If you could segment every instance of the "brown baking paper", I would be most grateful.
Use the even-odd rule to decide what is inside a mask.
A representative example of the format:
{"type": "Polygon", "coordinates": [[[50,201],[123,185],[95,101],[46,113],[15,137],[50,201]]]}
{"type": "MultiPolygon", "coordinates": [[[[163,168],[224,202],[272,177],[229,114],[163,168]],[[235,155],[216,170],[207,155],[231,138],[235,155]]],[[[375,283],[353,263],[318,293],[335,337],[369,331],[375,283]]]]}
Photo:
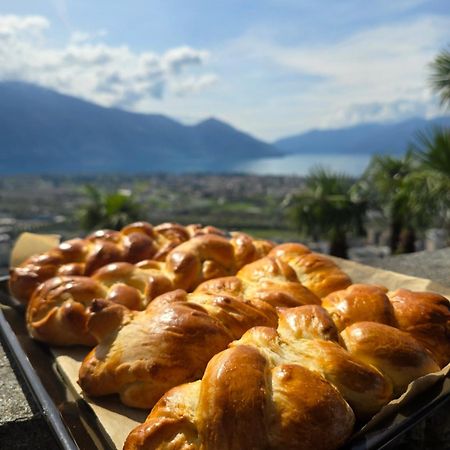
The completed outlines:
{"type": "MultiPolygon", "coordinates": [[[[79,367],[88,350],[84,348],[59,348],[52,350],[60,373],[63,377],[69,389],[88,403],[96,415],[107,436],[118,450],[122,449],[125,439],[133,428],[144,421],[149,412],[127,407],[120,403],[118,397],[113,397],[93,400],[86,397],[77,383],[79,367]]],[[[450,298],[450,288],[446,287],[427,279],[419,278],[367,266],[351,261],[336,258],[332,258],[352,279],[355,283],[359,282],[382,285],[393,291],[401,287],[409,289],[433,291],[450,298]]],[[[429,388],[450,373],[450,364],[439,372],[421,377],[410,384],[406,392],[400,397],[392,401],[376,414],[354,437],[372,430],[380,423],[397,412],[401,406],[429,388]]],[[[28,235],[26,241],[17,240],[22,248],[20,253],[23,259],[34,253],[35,248],[47,245],[44,251],[57,245],[37,234],[36,238],[28,235]]]]}
{"type": "Polygon", "coordinates": [[[16,267],[31,255],[43,253],[57,246],[60,241],[60,236],[55,234],[38,234],[25,232],[25,233],[20,234],[15,243],[10,256],[10,267],[16,267]]]}

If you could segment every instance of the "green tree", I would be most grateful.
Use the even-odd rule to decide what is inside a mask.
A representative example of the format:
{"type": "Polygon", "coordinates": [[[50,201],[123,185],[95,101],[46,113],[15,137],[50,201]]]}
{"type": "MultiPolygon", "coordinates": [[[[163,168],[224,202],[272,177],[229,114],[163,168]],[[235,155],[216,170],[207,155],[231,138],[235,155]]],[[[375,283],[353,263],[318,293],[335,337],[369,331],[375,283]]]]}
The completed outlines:
{"type": "Polygon", "coordinates": [[[417,157],[421,162],[424,169],[431,170],[450,178],[450,129],[442,127],[436,127],[428,131],[418,133],[415,141],[413,142],[411,147],[417,157]]]}
{"type": "Polygon", "coordinates": [[[388,155],[374,155],[369,165],[358,184],[358,191],[367,201],[371,209],[380,211],[389,225],[390,235],[390,248],[392,254],[414,252],[417,232],[425,229],[439,222],[438,216],[442,211],[442,200],[444,196],[444,187],[429,170],[425,170],[412,151],[408,151],[404,157],[399,158],[388,155]]]}
{"type": "Polygon", "coordinates": [[[409,182],[415,182],[415,190],[417,197],[422,202],[426,203],[429,209],[428,214],[436,218],[436,223],[439,227],[448,226],[449,219],[450,199],[450,129],[436,127],[426,132],[421,132],[417,134],[416,140],[412,143],[411,148],[420,164],[418,173],[417,171],[409,182]]]}
{"type": "Polygon", "coordinates": [[[343,174],[333,173],[322,168],[318,167],[312,170],[306,180],[305,189],[292,197],[290,212],[293,220],[300,233],[310,236],[316,241],[320,238],[326,238],[330,245],[330,254],[342,257],[347,257],[348,247],[347,234],[351,232],[362,232],[365,213],[365,203],[358,198],[352,191],[353,179],[343,174]]]}
{"type": "Polygon", "coordinates": [[[142,210],[131,194],[120,191],[113,193],[103,193],[91,185],[86,185],[85,189],[87,201],[80,209],[78,215],[81,227],[85,230],[88,231],[98,228],[105,228],[118,230],[131,222],[138,220],[142,218],[142,210]]]}
{"type": "Polygon", "coordinates": [[[430,83],[434,91],[440,95],[441,100],[441,104],[445,106],[450,106],[450,49],[441,51],[430,65],[431,71],[430,79],[430,83]]]}

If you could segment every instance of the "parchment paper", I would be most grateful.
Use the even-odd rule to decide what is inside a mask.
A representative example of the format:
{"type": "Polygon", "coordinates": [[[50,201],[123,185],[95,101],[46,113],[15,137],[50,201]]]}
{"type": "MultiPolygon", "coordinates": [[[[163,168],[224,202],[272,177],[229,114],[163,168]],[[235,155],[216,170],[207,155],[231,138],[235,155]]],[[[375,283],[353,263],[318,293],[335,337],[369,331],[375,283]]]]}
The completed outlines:
{"type": "Polygon", "coordinates": [[[57,246],[60,241],[60,235],[38,234],[25,232],[25,233],[20,234],[15,243],[10,256],[10,266],[15,267],[17,266],[31,255],[42,253],[47,251],[57,246]]]}
{"type": "MultiPolygon", "coordinates": [[[[86,348],[54,348],[52,350],[60,373],[63,377],[69,389],[88,403],[96,415],[105,432],[117,449],[122,449],[125,439],[133,428],[144,421],[149,412],[126,407],[120,403],[118,397],[114,396],[105,399],[93,400],[86,397],[77,383],[79,369],[81,362],[88,351],[86,348]]],[[[446,287],[427,279],[414,277],[370,267],[351,261],[335,258],[331,258],[356,282],[382,285],[393,291],[401,287],[413,290],[422,290],[433,291],[450,298],[450,288],[446,287]]],[[[399,398],[392,401],[373,417],[358,434],[369,431],[388,416],[394,414],[403,403],[409,401],[430,387],[439,380],[448,375],[450,371],[450,364],[439,372],[427,375],[411,383],[405,393],[399,398]]],[[[56,245],[54,237],[47,239],[43,235],[26,236],[26,240],[18,240],[19,249],[15,251],[24,259],[37,251],[43,252],[56,245]]],[[[19,264],[20,260],[16,258],[15,262],[19,264]]]]}

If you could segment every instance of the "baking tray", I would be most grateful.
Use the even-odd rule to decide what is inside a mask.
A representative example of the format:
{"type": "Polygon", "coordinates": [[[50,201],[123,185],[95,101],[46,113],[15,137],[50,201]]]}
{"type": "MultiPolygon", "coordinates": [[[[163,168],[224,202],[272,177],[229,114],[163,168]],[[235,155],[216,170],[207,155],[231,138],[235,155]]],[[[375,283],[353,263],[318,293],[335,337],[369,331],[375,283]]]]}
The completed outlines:
{"type": "Polygon", "coordinates": [[[75,397],[65,384],[54,362],[53,356],[47,346],[31,339],[28,335],[24,320],[24,308],[16,302],[9,296],[7,283],[8,277],[0,277],[0,338],[5,351],[13,361],[14,365],[19,370],[18,378],[25,383],[25,388],[31,395],[42,416],[47,423],[55,439],[55,444],[64,450],[91,449],[113,450],[114,446],[104,434],[96,416],[84,400],[75,397]]]}
{"type": "MultiPolygon", "coordinates": [[[[3,344],[16,363],[25,382],[48,424],[59,446],[63,449],[72,450],[76,449],[85,450],[97,449],[114,450],[115,446],[105,433],[97,417],[86,402],[81,398],[77,398],[67,387],[55,364],[53,355],[45,345],[33,340],[28,336],[24,320],[24,308],[18,305],[8,294],[7,277],[0,277],[0,302],[3,306],[0,310],[0,336],[3,344]]],[[[450,403],[450,378],[447,376],[408,403],[401,406],[398,412],[385,420],[369,432],[350,441],[343,449],[350,450],[394,449],[405,433],[443,406],[450,403]]]]}

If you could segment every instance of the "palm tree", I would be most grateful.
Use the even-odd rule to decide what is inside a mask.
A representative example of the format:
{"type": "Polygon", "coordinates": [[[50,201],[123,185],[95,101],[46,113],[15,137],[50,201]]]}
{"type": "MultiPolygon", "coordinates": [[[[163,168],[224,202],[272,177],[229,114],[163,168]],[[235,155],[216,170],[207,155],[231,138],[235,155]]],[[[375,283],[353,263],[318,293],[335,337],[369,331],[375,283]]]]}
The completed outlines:
{"type": "Polygon", "coordinates": [[[426,132],[418,132],[415,142],[412,143],[411,148],[415,156],[420,163],[420,171],[415,175],[414,180],[416,184],[416,190],[418,198],[422,197],[422,202],[426,202],[431,214],[437,218],[436,222],[440,228],[448,226],[450,205],[450,129],[436,127],[426,132]]]}
{"type": "Polygon", "coordinates": [[[352,193],[351,188],[354,180],[344,174],[332,173],[320,167],[315,167],[307,178],[305,184],[305,189],[292,198],[291,215],[300,233],[310,236],[316,241],[323,237],[329,240],[330,248],[329,253],[336,256],[347,257],[348,246],[347,235],[350,231],[362,232],[365,211],[365,203],[360,201],[352,193]]]}
{"type": "Polygon", "coordinates": [[[411,146],[417,157],[423,164],[424,168],[436,171],[450,178],[450,130],[442,127],[436,127],[426,132],[419,132],[417,135],[416,140],[411,146]]]}
{"type": "Polygon", "coordinates": [[[450,49],[448,50],[443,50],[438,54],[434,60],[430,65],[431,70],[430,83],[434,91],[440,95],[441,99],[441,104],[444,106],[450,106],[450,49]]]}
{"type": "Polygon", "coordinates": [[[415,251],[416,226],[415,217],[411,210],[412,197],[411,184],[406,181],[414,170],[414,159],[409,151],[403,158],[398,158],[388,155],[375,155],[372,159],[362,178],[366,181],[369,187],[369,201],[372,207],[380,209],[389,222],[390,234],[390,249],[392,254],[399,253],[409,253],[415,251]]]}
{"type": "Polygon", "coordinates": [[[414,153],[410,149],[402,159],[387,155],[374,155],[369,165],[358,184],[359,192],[367,199],[370,208],[380,211],[389,224],[390,232],[390,248],[392,254],[414,252],[416,235],[418,231],[423,230],[438,222],[440,214],[443,210],[442,199],[448,196],[443,184],[421,166],[414,153]]]}
{"type": "Polygon", "coordinates": [[[113,193],[101,193],[98,189],[88,184],[85,188],[88,202],[83,205],[78,214],[81,226],[84,230],[89,231],[96,228],[105,228],[119,230],[127,224],[140,219],[142,215],[141,207],[128,192],[120,191],[113,193]]]}

